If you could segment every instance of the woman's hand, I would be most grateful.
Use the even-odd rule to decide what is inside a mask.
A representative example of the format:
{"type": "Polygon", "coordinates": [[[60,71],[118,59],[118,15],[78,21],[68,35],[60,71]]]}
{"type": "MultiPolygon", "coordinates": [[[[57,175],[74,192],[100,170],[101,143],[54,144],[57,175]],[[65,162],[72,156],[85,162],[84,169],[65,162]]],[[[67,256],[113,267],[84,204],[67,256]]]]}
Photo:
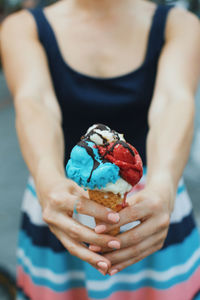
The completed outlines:
{"type": "Polygon", "coordinates": [[[116,247],[116,241],[120,247],[119,239],[105,234],[100,235],[96,233],[92,229],[81,224],[72,218],[74,208],[76,207],[77,212],[91,216],[96,217],[102,221],[108,223],[113,224],[112,217],[118,215],[110,210],[88,199],[87,193],[72,181],[61,176],[56,178],[48,178],[45,183],[44,180],[36,180],[36,188],[42,208],[44,222],[45,221],[51,230],[70,253],[89,263],[101,272],[106,273],[111,266],[110,260],[98,254],[93,252],[86,247],[83,242],[94,245],[98,248],[105,247],[113,247],[111,242],[115,241],[114,246],[116,247]]]}
{"type": "MultiPolygon", "coordinates": [[[[116,225],[109,225],[104,223],[106,229],[102,232],[104,233],[119,226],[135,221],[139,220],[140,224],[133,228],[117,236],[119,238],[121,245],[120,250],[116,250],[109,253],[104,254],[104,257],[111,261],[112,266],[107,272],[112,275],[133,264],[143,259],[147,256],[162,248],[168,232],[170,217],[173,207],[173,202],[175,198],[175,194],[172,189],[162,188],[158,184],[159,188],[152,185],[147,186],[141,191],[127,199],[129,206],[125,208],[119,213],[120,217],[120,222],[116,225]]],[[[100,232],[101,227],[96,226],[95,231],[100,232]]]]}

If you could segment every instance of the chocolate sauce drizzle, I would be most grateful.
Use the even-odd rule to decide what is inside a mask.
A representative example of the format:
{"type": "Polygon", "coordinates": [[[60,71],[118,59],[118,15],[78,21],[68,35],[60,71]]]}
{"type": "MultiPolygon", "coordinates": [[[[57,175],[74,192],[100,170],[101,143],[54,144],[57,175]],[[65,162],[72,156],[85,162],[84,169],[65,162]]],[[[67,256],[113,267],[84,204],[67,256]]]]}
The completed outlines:
{"type": "Polygon", "coordinates": [[[93,150],[88,146],[86,142],[82,140],[83,141],[80,141],[77,145],[81,147],[85,148],[85,149],[90,157],[93,159],[93,167],[90,174],[89,179],[88,177],[87,182],[90,182],[91,177],[93,172],[100,164],[95,158],[93,150]]]}
{"type": "Polygon", "coordinates": [[[102,139],[103,143],[103,145],[107,145],[109,144],[106,138],[102,137],[104,136],[94,130],[98,129],[102,131],[104,130],[108,131],[108,127],[102,124],[96,124],[96,127],[87,134],[82,137],[81,140],[86,140],[91,141],[90,137],[94,134],[96,134],[102,139]]]}
{"type": "Polygon", "coordinates": [[[115,142],[110,149],[109,148],[103,156],[103,158],[108,154],[112,152],[113,152],[114,149],[116,145],[121,144],[124,148],[128,149],[132,156],[135,156],[135,153],[134,152],[129,145],[125,142],[121,140],[119,140],[115,142]]]}
{"type": "Polygon", "coordinates": [[[100,137],[103,141],[103,145],[107,145],[108,144],[108,140],[107,142],[106,138],[103,137],[100,133],[91,131],[91,132],[88,133],[86,137],[87,137],[87,140],[91,141],[90,137],[94,134],[97,134],[99,137],[100,135],[100,137]]]}
{"type": "Polygon", "coordinates": [[[118,132],[117,132],[114,130],[110,131],[113,133],[117,141],[118,140],[119,142],[120,138],[118,132]]]}
{"type": "MultiPolygon", "coordinates": [[[[93,152],[92,148],[88,146],[87,141],[88,141],[92,142],[90,138],[93,134],[96,134],[102,138],[103,144],[105,147],[109,145],[109,143],[106,138],[105,138],[99,133],[94,130],[98,129],[102,131],[104,130],[109,131],[109,129],[106,125],[100,124],[96,124],[96,127],[93,129],[87,134],[81,137],[81,140],[77,145],[81,147],[85,148],[88,154],[93,160],[93,167],[87,180],[87,182],[90,182],[92,175],[94,170],[97,169],[100,164],[95,158],[94,152],[93,152]]],[[[110,132],[111,132],[114,134],[116,141],[109,150],[107,150],[103,157],[101,159],[102,163],[105,163],[109,161],[104,158],[107,154],[108,154],[112,152],[117,144],[121,144],[124,148],[128,149],[130,153],[134,156],[135,156],[135,153],[134,152],[128,144],[124,141],[120,140],[119,133],[113,130],[110,130],[110,132]]]]}

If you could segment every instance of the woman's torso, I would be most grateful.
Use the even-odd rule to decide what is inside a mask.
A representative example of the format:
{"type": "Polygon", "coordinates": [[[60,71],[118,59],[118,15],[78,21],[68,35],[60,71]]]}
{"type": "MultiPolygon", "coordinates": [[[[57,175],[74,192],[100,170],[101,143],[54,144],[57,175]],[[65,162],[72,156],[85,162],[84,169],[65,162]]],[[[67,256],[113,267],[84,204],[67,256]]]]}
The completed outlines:
{"type": "Polygon", "coordinates": [[[36,9],[31,11],[35,17],[39,38],[46,52],[53,83],[58,101],[60,105],[63,117],[63,129],[66,149],[65,162],[69,157],[71,149],[90,126],[94,123],[103,123],[120,132],[124,133],[126,139],[136,147],[142,157],[144,164],[146,164],[146,139],[148,128],[147,115],[153,93],[159,56],[164,42],[165,29],[167,14],[170,8],[169,6],[156,6],[155,4],[139,1],[140,5],[136,5],[134,9],[124,10],[120,17],[118,12],[109,12],[107,16],[100,12],[99,15],[90,15],[79,11],[76,16],[72,18],[73,9],[68,7],[65,1],[65,6],[58,5],[50,6],[44,10],[36,9]]]}

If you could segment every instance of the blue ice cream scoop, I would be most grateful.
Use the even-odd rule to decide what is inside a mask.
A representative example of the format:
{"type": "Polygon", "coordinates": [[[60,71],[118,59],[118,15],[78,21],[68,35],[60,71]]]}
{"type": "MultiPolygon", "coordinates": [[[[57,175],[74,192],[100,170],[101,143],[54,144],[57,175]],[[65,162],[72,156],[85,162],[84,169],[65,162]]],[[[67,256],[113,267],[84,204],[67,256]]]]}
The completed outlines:
{"type": "Polygon", "coordinates": [[[80,186],[91,189],[100,189],[104,187],[109,183],[114,183],[120,178],[119,174],[119,170],[120,170],[118,166],[109,162],[105,161],[101,158],[95,145],[95,143],[88,141],[81,141],[72,149],[71,153],[70,158],[66,166],[66,176],[74,181],[80,186]]]}

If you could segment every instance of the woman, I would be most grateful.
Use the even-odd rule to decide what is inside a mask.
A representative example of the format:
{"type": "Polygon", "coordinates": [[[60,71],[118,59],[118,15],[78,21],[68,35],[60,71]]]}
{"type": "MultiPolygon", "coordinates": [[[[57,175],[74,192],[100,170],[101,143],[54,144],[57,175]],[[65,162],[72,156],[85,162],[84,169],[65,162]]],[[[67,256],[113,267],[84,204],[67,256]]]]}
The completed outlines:
{"type": "Polygon", "coordinates": [[[2,32],[2,43],[3,63],[9,86],[13,95],[16,112],[16,126],[23,155],[33,178],[29,181],[23,204],[23,220],[19,238],[18,261],[18,299],[118,299],[123,296],[129,299],[197,299],[200,286],[200,243],[199,236],[192,217],[191,204],[183,183],[180,179],[187,160],[193,132],[194,96],[198,81],[200,65],[200,34],[199,21],[193,14],[171,6],[164,6],[141,0],[67,0],[63,0],[45,8],[19,12],[11,16],[4,22],[2,32]],[[129,207],[122,210],[119,214],[111,212],[89,200],[87,194],[74,183],[65,178],[65,165],[72,147],[92,123],[103,123],[120,132],[124,133],[127,140],[135,146],[141,155],[147,170],[135,193],[128,197],[129,207]],[[102,223],[93,230],[72,217],[74,208],[80,213],[100,219],[102,223]],[[142,221],[139,225],[114,237],[105,234],[112,228],[130,223],[138,220],[142,221]],[[103,247],[109,247],[112,251],[105,253],[100,252],[103,247]],[[87,248],[82,242],[89,244],[87,248]]]}

